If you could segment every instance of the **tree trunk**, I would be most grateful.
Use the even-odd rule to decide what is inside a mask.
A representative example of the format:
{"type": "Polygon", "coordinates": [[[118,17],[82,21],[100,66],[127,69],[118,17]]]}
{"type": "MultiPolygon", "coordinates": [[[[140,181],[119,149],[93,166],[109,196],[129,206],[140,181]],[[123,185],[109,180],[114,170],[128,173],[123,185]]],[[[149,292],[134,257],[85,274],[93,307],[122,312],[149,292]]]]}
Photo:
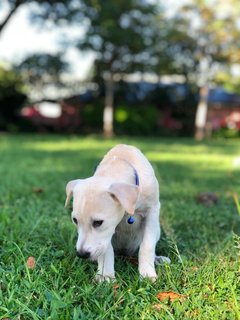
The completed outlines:
{"type": "Polygon", "coordinates": [[[12,16],[16,11],[21,4],[22,4],[24,3],[20,1],[22,0],[17,0],[14,6],[9,12],[3,21],[0,25],[0,34],[1,34],[4,28],[7,24],[11,18],[12,16]]]}
{"type": "Polygon", "coordinates": [[[113,124],[114,104],[114,85],[113,74],[109,73],[106,78],[105,81],[105,104],[103,116],[103,133],[105,137],[112,137],[114,133],[113,128],[113,124]]]}
{"type": "Polygon", "coordinates": [[[197,140],[201,140],[205,137],[206,127],[207,116],[208,104],[208,96],[209,90],[207,85],[200,89],[200,93],[199,102],[197,108],[195,120],[195,139],[197,140]]]}

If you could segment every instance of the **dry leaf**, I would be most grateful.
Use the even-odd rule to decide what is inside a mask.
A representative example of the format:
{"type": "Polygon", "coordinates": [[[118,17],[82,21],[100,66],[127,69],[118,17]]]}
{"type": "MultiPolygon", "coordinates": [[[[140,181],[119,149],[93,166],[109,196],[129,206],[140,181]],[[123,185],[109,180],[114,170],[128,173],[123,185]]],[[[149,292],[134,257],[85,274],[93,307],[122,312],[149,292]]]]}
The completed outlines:
{"type": "Polygon", "coordinates": [[[118,289],[120,287],[119,284],[114,284],[113,287],[114,290],[118,289]]]}
{"type": "Polygon", "coordinates": [[[212,192],[202,192],[204,193],[199,193],[196,198],[196,201],[199,203],[203,204],[207,206],[211,206],[217,204],[219,200],[219,196],[216,193],[212,192]]]}
{"type": "Polygon", "coordinates": [[[42,193],[43,192],[43,188],[39,187],[34,187],[33,189],[32,187],[32,192],[37,193],[42,193]]]}
{"type": "Polygon", "coordinates": [[[118,290],[120,286],[118,284],[114,284],[113,287],[114,293],[114,297],[116,297],[118,293],[118,290]]]}
{"type": "Polygon", "coordinates": [[[34,257],[30,256],[30,258],[29,256],[26,263],[28,268],[29,269],[34,269],[36,264],[36,261],[34,257]]]}
{"type": "Polygon", "coordinates": [[[170,291],[168,292],[161,292],[157,294],[157,298],[161,301],[163,301],[167,299],[168,301],[172,302],[178,299],[182,301],[187,297],[185,295],[181,295],[181,294],[170,291]]]}
{"type": "Polygon", "coordinates": [[[191,267],[191,270],[194,271],[194,272],[199,270],[199,268],[195,266],[191,267]]]}

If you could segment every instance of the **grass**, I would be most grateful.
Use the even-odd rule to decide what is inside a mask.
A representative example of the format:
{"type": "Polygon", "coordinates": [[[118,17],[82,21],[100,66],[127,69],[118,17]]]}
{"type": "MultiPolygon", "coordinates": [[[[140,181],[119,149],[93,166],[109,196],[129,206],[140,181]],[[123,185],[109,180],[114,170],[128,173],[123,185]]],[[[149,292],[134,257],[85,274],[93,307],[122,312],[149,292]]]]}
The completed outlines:
{"type": "Polygon", "coordinates": [[[0,244],[0,319],[6,318],[19,320],[36,319],[66,320],[71,319],[188,319],[240,319],[239,247],[240,223],[237,204],[240,194],[240,169],[233,166],[233,160],[240,155],[239,141],[220,140],[203,143],[196,143],[191,140],[157,139],[122,139],[104,140],[97,138],[46,136],[15,136],[1,135],[0,140],[0,244]],[[154,165],[160,183],[162,208],[161,214],[162,236],[156,252],[170,257],[173,263],[169,266],[157,266],[159,279],[153,284],[146,280],[140,281],[137,270],[137,266],[126,259],[116,257],[117,284],[94,284],[93,279],[96,268],[95,263],[78,260],[75,256],[76,231],[70,220],[70,214],[63,208],[66,182],[74,178],[90,176],[95,166],[107,150],[118,142],[130,143],[140,147],[154,165]],[[218,192],[219,204],[208,207],[196,202],[196,194],[207,191],[218,192]],[[160,302],[157,298],[158,292],[173,291],[183,295],[184,299],[160,302]],[[27,268],[26,261],[29,256],[35,256],[36,264],[34,269],[27,268]]]}

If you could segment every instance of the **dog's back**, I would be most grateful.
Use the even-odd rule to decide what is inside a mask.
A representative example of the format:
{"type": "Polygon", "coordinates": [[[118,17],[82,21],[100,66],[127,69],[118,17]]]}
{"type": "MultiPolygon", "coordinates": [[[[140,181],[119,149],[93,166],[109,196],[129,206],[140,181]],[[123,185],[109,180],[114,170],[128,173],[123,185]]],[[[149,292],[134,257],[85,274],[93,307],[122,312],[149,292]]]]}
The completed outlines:
{"type": "MultiPolygon", "coordinates": [[[[157,203],[159,199],[159,191],[158,182],[155,176],[154,171],[150,163],[147,159],[139,149],[133,146],[123,144],[119,144],[110,150],[104,157],[99,166],[103,165],[105,171],[107,165],[112,166],[113,162],[111,161],[123,160],[127,161],[136,171],[139,177],[139,181],[140,193],[139,202],[147,204],[148,200],[152,203],[154,199],[157,203]]],[[[121,170],[115,173],[117,175],[121,174],[121,170]]],[[[130,167],[128,170],[132,170],[130,167]]],[[[111,174],[115,174],[113,171],[111,174]]]]}

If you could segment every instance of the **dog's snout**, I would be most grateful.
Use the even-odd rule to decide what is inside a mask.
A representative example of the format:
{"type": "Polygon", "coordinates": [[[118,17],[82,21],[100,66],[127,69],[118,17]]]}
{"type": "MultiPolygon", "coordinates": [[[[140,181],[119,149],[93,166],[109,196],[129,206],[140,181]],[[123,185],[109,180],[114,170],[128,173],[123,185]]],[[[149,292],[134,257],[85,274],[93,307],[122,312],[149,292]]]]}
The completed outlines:
{"type": "Polygon", "coordinates": [[[84,251],[80,250],[82,251],[77,251],[77,256],[81,258],[86,259],[90,257],[90,252],[86,251],[84,251]]]}

